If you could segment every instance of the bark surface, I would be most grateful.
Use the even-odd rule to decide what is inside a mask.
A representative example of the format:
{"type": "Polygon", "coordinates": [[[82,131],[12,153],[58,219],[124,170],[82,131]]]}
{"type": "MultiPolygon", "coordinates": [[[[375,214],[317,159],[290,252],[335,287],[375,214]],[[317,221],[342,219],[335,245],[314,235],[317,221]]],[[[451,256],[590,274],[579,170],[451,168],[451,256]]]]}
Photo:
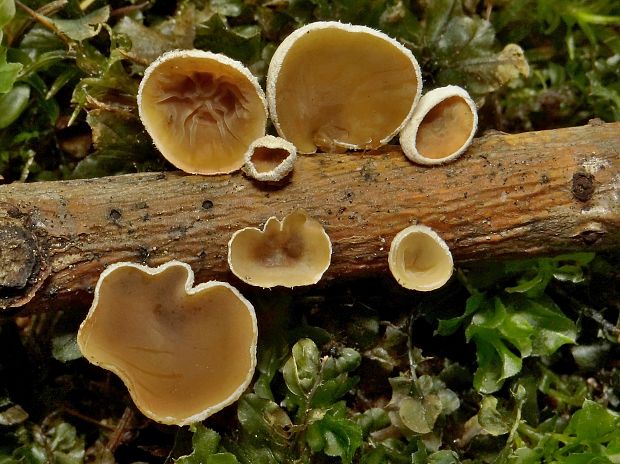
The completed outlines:
{"type": "Polygon", "coordinates": [[[281,186],[264,185],[238,174],[210,177],[186,175],[178,172],[136,174],[105,178],[0,186],[0,308],[21,308],[26,311],[89,303],[100,272],[109,264],[120,261],[133,261],[154,266],[172,259],[186,261],[195,269],[197,282],[216,279],[239,285],[240,281],[229,272],[227,262],[227,241],[236,229],[263,224],[271,215],[279,218],[301,207],[324,225],[333,243],[332,263],[323,281],[388,272],[387,256],[392,238],[398,231],[417,221],[435,229],[448,242],[457,263],[511,257],[526,257],[576,250],[606,250],[620,247],[620,123],[593,123],[582,127],[510,135],[496,134],[479,137],[459,160],[445,166],[426,168],[409,163],[397,146],[389,146],[374,152],[301,156],[292,173],[281,186]]]}

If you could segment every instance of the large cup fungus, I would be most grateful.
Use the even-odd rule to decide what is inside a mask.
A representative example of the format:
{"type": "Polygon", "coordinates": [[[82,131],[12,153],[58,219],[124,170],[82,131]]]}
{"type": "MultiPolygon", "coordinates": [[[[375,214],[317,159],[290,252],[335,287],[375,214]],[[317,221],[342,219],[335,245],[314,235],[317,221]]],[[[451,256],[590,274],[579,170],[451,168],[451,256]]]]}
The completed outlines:
{"type": "Polygon", "coordinates": [[[228,243],[228,261],[230,269],[235,275],[248,284],[265,288],[278,286],[293,287],[317,283],[329,266],[331,259],[331,242],[327,234],[319,222],[307,216],[305,212],[300,210],[290,214],[280,221],[275,217],[269,218],[265,224],[263,230],[256,228],[245,228],[235,232],[228,243]]]}
{"type": "Polygon", "coordinates": [[[264,135],[268,116],[265,96],[256,79],[244,65],[223,55],[197,50],[178,50],[164,53],[146,69],[138,91],[138,106],[141,120],[162,155],[176,167],[189,173],[200,174],[214,174],[227,173],[240,169],[244,162],[244,154],[252,141],[264,135]]]}
{"type": "Polygon", "coordinates": [[[425,94],[421,99],[411,119],[405,126],[400,135],[400,144],[406,156],[413,161],[421,164],[430,165],[442,164],[455,159],[463,153],[470,145],[477,129],[478,119],[476,105],[466,91],[458,86],[451,85],[432,90],[425,94]]]}
{"type": "Polygon", "coordinates": [[[78,332],[78,344],[85,357],[91,362],[117,374],[126,385],[137,407],[148,417],[161,423],[183,425],[200,421],[237,400],[250,382],[256,365],[257,323],[253,307],[237,290],[228,284],[219,282],[208,282],[193,287],[193,273],[189,265],[175,260],[155,268],[129,263],[118,263],[109,267],[102,273],[95,289],[94,301],[78,332]]]}
{"type": "Polygon", "coordinates": [[[421,225],[413,225],[399,232],[392,241],[388,258],[389,269],[399,284],[408,289],[423,291],[430,291],[441,287],[449,280],[453,271],[453,262],[451,253],[447,245],[441,237],[429,227],[421,225]]]}
{"type": "Polygon", "coordinates": [[[282,138],[267,135],[252,142],[245,156],[244,172],[250,177],[260,181],[271,182],[275,182],[279,181],[289,174],[292,170],[297,156],[297,151],[295,146],[282,138]]]}
{"type": "Polygon", "coordinates": [[[296,30],[283,41],[274,54],[267,74],[267,96],[273,123],[280,136],[292,142],[300,153],[314,153],[319,149],[325,151],[376,148],[386,143],[399,132],[410,117],[421,93],[422,83],[419,65],[411,52],[395,40],[382,33],[367,27],[333,22],[315,22],[296,30]]]}

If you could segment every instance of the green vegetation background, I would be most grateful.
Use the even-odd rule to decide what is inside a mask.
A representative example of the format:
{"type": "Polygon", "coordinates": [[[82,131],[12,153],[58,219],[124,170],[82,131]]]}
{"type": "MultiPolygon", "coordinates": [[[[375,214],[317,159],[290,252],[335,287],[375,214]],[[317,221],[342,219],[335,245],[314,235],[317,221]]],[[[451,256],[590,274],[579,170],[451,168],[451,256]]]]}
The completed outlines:
{"type": "MultiPolygon", "coordinates": [[[[339,282],[321,290],[260,292],[246,296],[256,304],[261,330],[257,381],[239,402],[190,430],[160,426],[143,418],[131,404],[124,386],[114,376],[86,364],[75,347],[75,333],[81,314],[74,310],[0,321],[0,464],[105,462],[258,463],[312,462],[411,463],[620,463],[620,409],[618,255],[575,254],[516,262],[482,264],[463,270],[442,290],[425,295],[400,289],[388,276],[368,281],[339,282]]],[[[135,96],[144,67],[165,50],[194,47],[222,53],[244,62],[262,80],[277,43],[298,26],[317,20],[337,20],[376,27],[401,41],[415,53],[423,69],[425,89],[448,84],[463,85],[480,105],[481,131],[493,129],[513,132],[579,125],[593,118],[620,121],[620,2],[603,0],[421,0],[417,1],[345,0],[306,0],[116,1],[86,0],[28,1],[0,0],[0,183],[91,177],[169,168],[156,152],[137,118],[135,96]]]]}

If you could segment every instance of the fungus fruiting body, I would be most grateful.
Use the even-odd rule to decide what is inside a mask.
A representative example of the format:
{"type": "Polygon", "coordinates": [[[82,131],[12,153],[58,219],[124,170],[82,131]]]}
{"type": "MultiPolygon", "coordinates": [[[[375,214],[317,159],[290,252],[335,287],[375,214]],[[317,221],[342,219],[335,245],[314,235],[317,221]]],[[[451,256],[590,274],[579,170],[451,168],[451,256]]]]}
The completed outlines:
{"type": "Polygon", "coordinates": [[[293,287],[317,283],[329,266],[331,259],[331,241],[321,224],[300,210],[290,214],[281,221],[274,217],[268,219],[262,230],[253,227],[241,229],[233,234],[228,245],[228,261],[231,271],[246,283],[265,288],[278,286],[293,287]]]}
{"type": "Polygon", "coordinates": [[[196,174],[211,174],[228,173],[241,168],[246,150],[252,141],[264,135],[268,116],[265,96],[256,78],[242,64],[223,55],[197,50],[177,50],[163,54],[147,68],[140,84],[137,98],[140,117],[146,129],[163,156],[180,170],[196,174]]]}
{"type": "Polygon", "coordinates": [[[477,110],[475,104],[467,92],[460,87],[451,85],[432,90],[425,94],[421,99],[410,120],[403,129],[400,135],[400,142],[405,155],[414,162],[427,165],[441,164],[454,160],[464,152],[470,145],[477,129],[478,121],[477,110]]]}
{"type": "Polygon", "coordinates": [[[260,181],[273,182],[281,180],[292,171],[297,155],[296,147],[291,143],[281,138],[267,135],[252,142],[245,155],[244,172],[250,177],[260,181]]]}
{"type": "Polygon", "coordinates": [[[219,282],[208,282],[193,287],[193,273],[189,265],[175,260],[155,268],[129,263],[117,263],[107,268],[100,276],[91,308],[78,333],[78,344],[85,357],[91,362],[117,374],[126,385],[137,407],[148,417],[161,423],[183,425],[200,421],[237,400],[250,382],[256,365],[257,323],[253,307],[237,290],[228,284],[219,282]]]}
{"type": "Polygon", "coordinates": [[[453,270],[453,262],[451,253],[445,241],[431,228],[421,225],[413,225],[399,232],[394,238],[391,245],[388,258],[389,267],[391,272],[399,284],[408,289],[423,291],[431,291],[443,286],[451,277],[453,270]]]}
{"type": "Polygon", "coordinates": [[[273,122],[280,136],[292,142],[300,153],[313,153],[317,151],[341,151],[349,149],[371,149],[385,144],[400,131],[411,115],[421,93],[422,83],[419,65],[411,52],[395,40],[382,33],[367,27],[333,22],[315,22],[296,30],[283,41],[274,54],[267,74],[267,97],[273,122]]]}

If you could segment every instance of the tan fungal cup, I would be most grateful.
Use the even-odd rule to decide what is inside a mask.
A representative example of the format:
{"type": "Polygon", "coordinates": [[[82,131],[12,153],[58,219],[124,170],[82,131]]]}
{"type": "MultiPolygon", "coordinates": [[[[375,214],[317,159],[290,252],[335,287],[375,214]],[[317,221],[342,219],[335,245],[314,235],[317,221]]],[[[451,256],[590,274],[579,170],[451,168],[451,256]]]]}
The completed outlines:
{"type": "Polygon", "coordinates": [[[163,54],[147,68],[140,84],[137,98],[140,117],[146,129],[163,156],[176,167],[188,173],[201,174],[214,174],[227,173],[240,169],[244,162],[244,155],[252,141],[264,135],[268,116],[265,96],[256,78],[242,64],[223,55],[197,50],[177,50],[163,54]]]}
{"type": "Polygon", "coordinates": [[[292,142],[300,153],[314,153],[318,149],[326,152],[376,148],[385,144],[400,131],[409,118],[421,94],[422,82],[419,65],[411,52],[395,40],[382,33],[367,27],[333,22],[315,22],[296,30],[283,41],[274,54],[267,74],[267,97],[273,123],[280,136],[292,142]]]}
{"type": "Polygon", "coordinates": [[[405,126],[400,135],[401,146],[406,156],[411,160],[419,164],[432,165],[441,164],[455,159],[463,153],[470,145],[477,129],[478,121],[477,110],[475,104],[467,92],[460,87],[451,85],[432,90],[424,95],[417,106],[411,119],[405,126]]]}
{"type": "Polygon", "coordinates": [[[267,135],[252,142],[245,156],[244,172],[250,177],[260,181],[274,182],[282,179],[292,171],[297,155],[297,151],[295,146],[282,138],[267,135]]]}
{"type": "Polygon", "coordinates": [[[323,274],[328,269],[331,259],[331,241],[320,223],[309,217],[305,211],[297,211],[287,216],[280,222],[275,216],[268,219],[263,229],[253,228],[245,228],[235,232],[230,239],[228,246],[228,262],[231,270],[235,275],[248,284],[265,288],[278,286],[293,287],[313,284],[319,281],[323,274]]]}
{"type": "Polygon", "coordinates": [[[392,241],[388,258],[389,267],[392,274],[400,285],[408,289],[423,291],[430,291],[442,287],[450,278],[453,271],[453,262],[451,253],[447,245],[439,235],[429,227],[421,225],[413,225],[399,232],[392,241]]]}
{"type": "Polygon", "coordinates": [[[193,273],[189,265],[175,260],[155,268],[129,263],[118,263],[110,266],[102,273],[96,286],[94,300],[89,312],[79,329],[77,341],[84,356],[91,362],[117,374],[126,385],[137,407],[148,417],[161,423],[183,425],[200,421],[237,400],[250,382],[256,365],[257,324],[254,308],[238,291],[227,283],[209,282],[193,287],[193,273]]]}

